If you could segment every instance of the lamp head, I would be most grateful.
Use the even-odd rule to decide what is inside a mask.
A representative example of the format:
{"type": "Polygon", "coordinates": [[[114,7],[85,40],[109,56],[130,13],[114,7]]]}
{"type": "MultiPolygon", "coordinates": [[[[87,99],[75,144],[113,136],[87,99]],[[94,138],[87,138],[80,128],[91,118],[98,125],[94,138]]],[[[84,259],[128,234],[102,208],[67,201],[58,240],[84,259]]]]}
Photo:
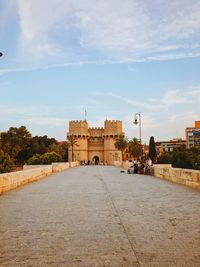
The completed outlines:
{"type": "Polygon", "coordinates": [[[138,123],[138,121],[136,117],[134,123],[136,126],[138,123]]]}
{"type": "Polygon", "coordinates": [[[2,51],[1,53],[0,51],[0,57],[4,56],[3,55],[2,51]]]}

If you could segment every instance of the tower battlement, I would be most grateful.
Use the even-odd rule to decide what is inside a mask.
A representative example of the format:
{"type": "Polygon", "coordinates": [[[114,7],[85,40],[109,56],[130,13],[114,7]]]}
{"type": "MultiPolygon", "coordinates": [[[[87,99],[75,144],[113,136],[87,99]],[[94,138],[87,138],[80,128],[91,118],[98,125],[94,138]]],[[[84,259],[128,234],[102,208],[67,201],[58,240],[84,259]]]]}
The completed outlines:
{"type": "Polygon", "coordinates": [[[69,122],[69,131],[67,135],[70,136],[74,135],[78,144],[72,148],[70,145],[69,148],[68,153],[69,157],[69,160],[76,160],[84,162],[104,162],[107,164],[111,164],[115,161],[121,159],[121,152],[116,149],[115,144],[115,137],[123,133],[122,128],[122,120],[104,120],[104,127],[88,127],[88,124],[86,120],[73,120],[69,122]]]}
{"type": "Polygon", "coordinates": [[[73,120],[75,121],[70,121],[69,124],[69,134],[87,134],[88,132],[88,124],[86,120],[73,120]]]}
{"type": "Polygon", "coordinates": [[[72,124],[70,125],[75,124],[88,124],[86,120],[73,120],[68,122],[70,123],[68,124],[72,124]]]}
{"type": "Polygon", "coordinates": [[[106,120],[105,123],[112,123],[123,122],[121,120],[106,120]]]}
{"type": "Polygon", "coordinates": [[[104,122],[104,126],[105,134],[112,134],[110,133],[114,134],[112,133],[121,134],[123,132],[122,127],[122,121],[120,120],[107,120],[104,122]]]}
{"type": "Polygon", "coordinates": [[[90,127],[89,130],[104,130],[104,128],[102,127],[90,127]]]}

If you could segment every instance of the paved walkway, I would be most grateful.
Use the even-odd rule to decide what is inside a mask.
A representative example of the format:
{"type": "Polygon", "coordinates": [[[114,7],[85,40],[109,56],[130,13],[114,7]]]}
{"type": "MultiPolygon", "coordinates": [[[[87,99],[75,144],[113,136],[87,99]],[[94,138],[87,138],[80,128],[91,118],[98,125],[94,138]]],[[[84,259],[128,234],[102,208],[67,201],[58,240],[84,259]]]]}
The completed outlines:
{"type": "Polygon", "coordinates": [[[129,175],[125,173],[120,173],[120,169],[111,167],[95,166],[89,167],[85,166],[65,171],[7,193],[0,197],[0,266],[27,267],[31,266],[80,267],[102,267],[157,266],[161,267],[186,266],[200,266],[200,193],[194,190],[151,177],[142,175],[129,175]]]}

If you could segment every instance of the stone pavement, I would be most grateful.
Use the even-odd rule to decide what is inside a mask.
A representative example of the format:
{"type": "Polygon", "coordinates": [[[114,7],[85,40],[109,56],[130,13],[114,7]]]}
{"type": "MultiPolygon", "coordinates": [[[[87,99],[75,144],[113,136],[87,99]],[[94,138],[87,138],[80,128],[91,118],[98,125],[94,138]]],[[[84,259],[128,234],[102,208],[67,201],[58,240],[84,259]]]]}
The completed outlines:
{"type": "Polygon", "coordinates": [[[33,266],[38,267],[43,266],[68,267],[106,267],[137,266],[146,267],[200,266],[200,193],[189,188],[152,177],[141,175],[132,175],[121,173],[119,168],[100,166],[86,166],[65,171],[48,177],[35,183],[30,184],[7,193],[0,197],[0,266],[25,267],[33,266]]]}

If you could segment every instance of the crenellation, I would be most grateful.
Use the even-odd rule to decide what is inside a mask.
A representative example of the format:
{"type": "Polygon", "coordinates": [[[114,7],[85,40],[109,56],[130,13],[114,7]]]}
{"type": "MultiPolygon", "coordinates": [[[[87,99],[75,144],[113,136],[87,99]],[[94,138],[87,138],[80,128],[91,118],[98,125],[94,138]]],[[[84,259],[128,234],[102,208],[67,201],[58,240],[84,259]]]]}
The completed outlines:
{"type": "Polygon", "coordinates": [[[102,130],[103,132],[104,128],[102,127],[91,127],[87,129],[92,130],[102,130]]]}
{"type": "MultiPolygon", "coordinates": [[[[115,148],[115,137],[123,133],[122,126],[122,121],[118,120],[104,120],[104,127],[88,127],[87,121],[80,121],[74,120],[69,122],[69,129],[68,136],[73,135],[76,137],[77,143],[73,148],[73,160],[83,161],[87,162],[97,160],[103,162],[107,164],[112,164],[114,160],[121,160],[121,152],[115,148]]],[[[72,160],[72,148],[69,148],[69,160],[72,160]]]]}

